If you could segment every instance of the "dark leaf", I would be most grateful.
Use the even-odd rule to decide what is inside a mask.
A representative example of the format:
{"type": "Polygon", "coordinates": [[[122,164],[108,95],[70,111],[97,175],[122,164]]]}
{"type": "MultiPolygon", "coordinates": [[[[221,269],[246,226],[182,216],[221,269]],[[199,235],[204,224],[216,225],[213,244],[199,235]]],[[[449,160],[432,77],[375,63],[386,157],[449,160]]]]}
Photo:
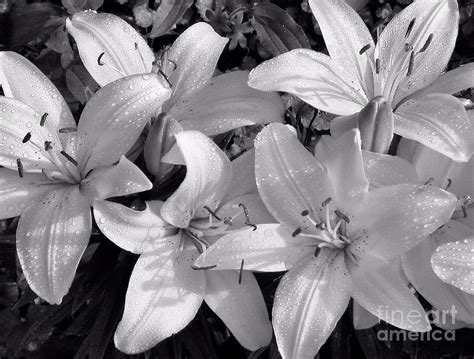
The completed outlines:
{"type": "Polygon", "coordinates": [[[184,0],[180,1],[170,0],[163,0],[160,4],[153,17],[153,25],[152,30],[149,35],[150,38],[158,37],[167,33],[175,26],[184,14],[193,4],[193,0],[184,0]]]}

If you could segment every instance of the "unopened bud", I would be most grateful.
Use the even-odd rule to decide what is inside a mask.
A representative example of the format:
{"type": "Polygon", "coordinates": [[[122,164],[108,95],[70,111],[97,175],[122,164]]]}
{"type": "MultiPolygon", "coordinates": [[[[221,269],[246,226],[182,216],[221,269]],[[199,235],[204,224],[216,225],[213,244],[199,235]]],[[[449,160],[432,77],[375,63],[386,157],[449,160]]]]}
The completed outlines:
{"type": "Polygon", "coordinates": [[[390,103],[386,101],[383,97],[379,96],[371,100],[359,113],[358,120],[362,143],[362,148],[369,151],[379,153],[387,153],[389,149],[393,136],[394,127],[393,120],[393,115],[390,103]]]}

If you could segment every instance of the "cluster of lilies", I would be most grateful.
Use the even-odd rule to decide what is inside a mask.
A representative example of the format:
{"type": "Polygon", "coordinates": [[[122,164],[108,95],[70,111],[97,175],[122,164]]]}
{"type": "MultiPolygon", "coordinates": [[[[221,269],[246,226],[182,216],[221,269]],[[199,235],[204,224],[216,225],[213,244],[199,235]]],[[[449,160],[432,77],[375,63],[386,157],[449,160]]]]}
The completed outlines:
{"type": "Polygon", "coordinates": [[[444,73],[456,41],[459,14],[456,0],[416,0],[393,19],[375,41],[357,13],[342,0],[308,0],[322,32],[329,55],[300,48],[268,60],[251,71],[236,71],[215,75],[216,64],[227,42],[205,23],[192,24],[158,59],[138,32],[117,16],[91,11],[79,12],[67,21],[67,29],[76,42],[83,64],[101,88],[85,105],[77,125],[64,99],[49,79],[24,57],[12,52],[0,52],[0,80],[4,95],[0,97],[0,219],[20,216],[16,235],[18,258],[29,286],[45,301],[57,305],[67,293],[90,237],[93,219],[101,232],[122,249],[140,255],[129,280],[123,316],[114,335],[117,348],[126,353],[141,353],[187,326],[204,300],[245,348],[252,351],[268,345],[274,333],[282,358],[314,358],[353,298],[354,328],[371,327],[381,320],[401,329],[422,332],[432,329],[419,298],[420,294],[437,310],[457,309],[448,329],[474,326],[474,216],[471,198],[474,188],[474,111],[461,99],[452,95],[474,86],[474,64],[467,64],[444,73]],[[330,123],[330,136],[321,136],[311,152],[298,141],[294,127],[282,124],[285,109],[277,91],[290,93],[318,109],[337,115],[330,123]],[[255,138],[254,148],[231,162],[211,137],[242,126],[268,123],[255,138]],[[186,166],[186,176],[175,192],[164,201],[150,197],[144,210],[135,210],[110,199],[150,190],[172,176],[175,166],[186,166]],[[274,297],[271,319],[258,284],[252,272],[284,272],[274,297]],[[401,136],[396,156],[387,154],[395,134],[401,136]],[[147,175],[133,162],[143,150],[147,175]],[[421,313],[416,323],[408,317],[414,312],[421,313]]]}

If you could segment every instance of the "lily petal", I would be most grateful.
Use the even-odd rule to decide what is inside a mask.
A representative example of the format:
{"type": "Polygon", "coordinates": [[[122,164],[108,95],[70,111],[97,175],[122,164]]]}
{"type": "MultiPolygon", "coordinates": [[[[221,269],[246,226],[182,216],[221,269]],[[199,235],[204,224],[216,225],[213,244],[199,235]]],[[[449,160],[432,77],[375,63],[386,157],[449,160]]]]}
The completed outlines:
{"type": "Polygon", "coordinates": [[[289,269],[306,257],[310,256],[314,253],[315,247],[301,245],[297,238],[293,238],[290,231],[283,226],[276,224],[258,224],[256,230],[250,229],[243,229],[224,236],[211,246],[201,255],[196,260],[195,265],[202,267],[217,265],[216,270],[233,269],[239,270],[244,259],[244,269],[253,271],[272,272],[285,271],[289,269]]]}
{"type": "Polygon", "coordinates": [[[260,348],[266,346],[270,343],[272,336],[272,327],[268,317],[267,309],[259,286],[252,273],[244,271],[240,277],[239,272],[235,271],[206,271],[206,293],[204,300],[208,305],[221,319],[226,325],[242,346],[251,351],[255,351],[260,348]]]}
{"type": "Polygon", "coordinates": [[[380,72],[382,76],[388,77],[390,72],[408,71],[408,64],[404,70],[392,67],[403,58],[409,59],[410,55],[405,48],[406,42],[413,47],[414,54],[414,64],[410,76],[405,76],[398,86],[393,103],[398,104],[401,99],[420,89],[429,85],[443,72],[452,54],[457,36],[459,19],[457,0],[417,0],[407,7],[391,20],[382,33],[377,44],[380,56],[380,72]],[[414,22],[408,37],[405,36],[413,19],[414,22]],[[430,41],[429,46],[425,49],[426,41],[430,41]],[[432,39],[428,39],[432,33],[432,39]]]}
{"type": "Polygon", "coordinates": [[[372,189],[404,183],[411,183],[416,184],[420,182],[415,167],[408,161],[400,157],[376,153],[363,150],[362,152],[364,163],[364,172],[370,184],[370,188],[372,189]]]}
{"type": "Polygon", "coordinates": [[[139,33],[125,21],[116,15],[91,11],[77,12],[71,19],[66,19],[66,28],[76,41],[81,59],[89,73],[100,86],[104,86],[111,82],[128,75],[151,73],[152,64],[155,59],[153,52],[139,33]]]}
{"type": "Polygon", "coordinates": [[[14,52],[6,51],[0,52],[0,82],[5,95],[21,102],[31,107],[41,116],[48,112],[47,122],[54,131],[64,127],[75,127],[76,125],[73,117],[66,102],[54,85],[37,67],[24,57],[14,52]]]}
{"type": "Polygon", "coordinates": [[[183,252],[176,258],[177,245],[181,236],[177,235],[168,247],[143,253],[139,258],[131,275],[127,292],[123,317],[117,328],[114,339],[116,347],[121,351],[128,354],[136,354],[151,348],[161,341],[182,330],[194,317],[202,302],[205,291],[205,275],[200,271],[196,271],[191,268],[192,260],[195,253],[188,249],[183,252]]]}
{"type": "Polygon", "coordinates": [[[370,63],[375,46],[372,37],[363,20],[344,0],[334,0],[328,1],[310,0],[308,2],[321,30],[326,46],[331,57],[341,66],[347,69],[351,76],[351,80],[356,82],[360,88],[364,90],[367,95],[373,93],[372,73],[370,63]],[[360,54],[361,49],[370,44],[370,47],[364,54],[360,54]]]}
{"type": "Polygon", "coordinates": [[[440,226],[444,224],[450,219],[457,202],[457,198],[449,192],[436,188],[411,184],[402,184],[384,187],[369,192],[365,198],[354,211],[354,215],[347,227],[348,234],[356,238],[362,234],[362,238],[354,242],[350,247],[351,252],[357,256],[369,254],[382,259],[387,260],[403,254],[414,247],[440,226]]]}
{"type": "Polygon", "coordinates": [[[21,216],[18,224],[17,235],[17,250],[22,269],[31,288],[42,298],[52,304],[59,304],[71,285],[78,265],[82,255],[88,244],[91,228],[91,215],[87,199],[81,195],[77,186],[63,186],[62,188],[50,191],[40,202],[31,205],[21,216]]]}
{"type": "Polygon", "coordinates": [[[156,250],[169,245],[167,240],[161,239],[177,233],[172,226],[165,222],[160,216],[160,212],[163,202],[159,201],[154,201],[146,202],[147,206],[143,211],[137,211],[116,203],[105,201],[96,201],[94,205],[94,216],[97,222],[98,227],[104,235],[121,248],[136,254],[140,254],[146,251],[156,250]]]}
{"type": "Polygon", "coordinates": [[[358,83],[349,81],[347,72],[328,56],[311,50],[303,49],[296,49],[273,58],[263,63],[251,71],[248,81],[249,86],[262,91],[283,91],[295,95],[312,106],[325,111],[339,115],[349,115],[361,110],[369,100],[358,83]]]}
{"type": "Polygon", "coordinates": [[[124,156],[122,156],[118,164],[105,167],[101,167],[92,171],[81,183],[81,191],[90,201],[92,205],[96,199],[104,199],[112,197],[127,195],[148,190],[152,188],[152,184],[141,170],[124,156]]]}
{"type": "Polygon", "coordinates": [[[474,240],[472,236],[461,241],[447,243],[437,248],[431,259],[432,266],[434,271],[441,280],[454,286],[474,296],[474,240]]]}
{"type": "Polygon", "coordinates": [[[356,265],[351,269],[351,273],[353,281],[353,298],[363,307],[371,313],[381,319],[399,328],[412,331],[423,332],[431,329],[429,321],[423,308],[405,282],[386,264],[380,264],[376,266],[360,266],[356,265]]]}
{"type": "Polygon", "coordinates": [[[253,148],[241,155],[237,158],[231,161],[232,173],[233,174],[232,181],[229,190],[221,202],[225,203],[236,197],[247,194],[257,192],[257,187],[255,177],[255,152],[253,148]]]}
{"type": "Polygon", "coordinates": [[[184,96],[192,91],[195,91],[207,85],[214,73],[219,58],[229,39],[220,36],[213,30],[211,26],[203,22],[199,22],[191,26],[180,35],[173,44],[169,51],[168,58],[176,64],[176,68],[169,78],[170,81],[173,85],[173,95],[164,111],[166,112],[176,103],[180,101],[184,96]]]}
{"type": "Polygon", "coordinates": [[[311,257],[302,262],[287,273],[281,280],[276,292],[273,310],[273,323],[277,344],[283,359],[312,359],[329,336],[347,307],[351,294],[352,284],[351,277],[345,266],[343,255],[336,255],[336,251],[322,249],[317,258],[311,257]]]}
{"type": "Polygon", "coordinates": [[[353,305],[353,318],[354,328],[357,330],[361,330],[370,328],[374,326],[379,323],[379,319],[368,311],[354,300],[353,305]]]}
{"type": "Polygon", "coordinates": [[[364,172],[364,166],[361,149],[361,140],[359,130],[352,130],[334,139],[330,136],[322,136],[315,149],[315,157],[324,165],[327,170],[329,178],[334,188],[337,203],[349,203],[363,199],[369,188],[369,184],[364,172]]]}
{"type": "Polygon", "coordinates": [[[256,161],[255,166],[256,179],[259,192],[270,213],[281,223],[286,225],[292,230],[306,226],[305,217],[300,214],[306,210],[318,213],[322,202],[329,197],[333,197],[333,189],[325,169],[301,144],[294,133],[287,127],[281,124],[270,124],[259,133],[255,140],[256,161]]]}
{"type": "Polygon", "coordinates": [[[171,95],[171,91],[160,75],[149,74],[144,75],[133,75],[116,81],[100,89],[87,104],[82,113],[78,128],[79,143],[77,160],[84,174],[97,167],[111,165],[118,161],[132,146],[139,136],[143,128],[164,101],[171,95]]]}
{"type": "Polygon", "coordinates": [[[226,193],[231,183],[232,177],[231,164],[224,152],[218,148],[214,142],[202,133],[195,131],[184,131],[175,135],[177,144],[186,162],[186,177],[177,190],[167,200],[163,206],[161,212],[163,218],[168,222],[180,228],[186,228],[193,217],[206,217],[210,214],[202,207],[207,206],[213,210],[218,206],[226,193]]]}
{"type": "Polygon", "coordinates": [[[282,122],[284,111],[284,107],[279,95],[275,93],[269,93],[256,90],[247,86],[248,71],[235,71],[212,78],[208,85],[198,91],[194,91],[183,97],[169,111],[170,115],[180,122],[185,130],[198,130],[209,136],[225,132],[243,126],[273,122],[282,122]]]}
{"type": "Polygon", "coordinates": [[[398,107],[394,115],[394,131],[398,134],[409,139],[415,140],[432,149],[456,161],[464,162],[468,161],[473,152],[474,132],[473,126],[463,106],[459,100],[452,96],[443,94],[431,94],[415,101],[409,100],[398,107]]]}

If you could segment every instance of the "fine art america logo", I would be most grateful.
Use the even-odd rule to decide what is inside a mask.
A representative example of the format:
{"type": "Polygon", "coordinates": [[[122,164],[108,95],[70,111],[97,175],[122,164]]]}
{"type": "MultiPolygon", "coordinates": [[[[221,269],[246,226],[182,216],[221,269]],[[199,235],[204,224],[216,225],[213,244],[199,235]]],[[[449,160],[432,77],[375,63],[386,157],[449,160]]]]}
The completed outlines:
{"type": "Polygon", "coordinates": [[[456,321],[456,313],[458,312],[453,304],[450,310],[430,310],[425,313],[413,310],[406,315],[404,311],[390,309],[386,306],[380,306],[377,311],[378,317],[387,319],[387,321],[400,323],[404,328],[419,327],[419,324],[425,323],[425,317],[427,316],[431,324],[435,326],[429,331],[421,332],[417,332],[400,329],[391,329],[379,330],[377,333],[377,339],[381,341],[416,341],[420,340],[425,341],[455,341],[455,330],[443,330],[435,327],[448,328],[453,327],[456,321]]]}

